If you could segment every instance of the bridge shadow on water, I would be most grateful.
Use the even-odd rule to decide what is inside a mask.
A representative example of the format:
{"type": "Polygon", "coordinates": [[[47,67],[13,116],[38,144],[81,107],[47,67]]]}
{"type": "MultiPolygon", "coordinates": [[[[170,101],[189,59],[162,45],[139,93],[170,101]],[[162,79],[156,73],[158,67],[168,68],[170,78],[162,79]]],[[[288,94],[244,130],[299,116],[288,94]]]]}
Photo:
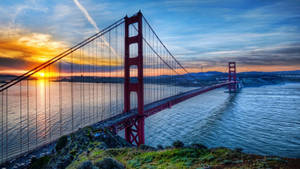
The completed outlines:
{"type": "MultiPolygon", "coordinates": [[[[210,116],[205,119],[202,120],[204,120],[204,124],[200,126],[201,128],[201,138],[202,136],[205,138],[209,137],[209,135],[213,133],[214,130],[221,120],[224,115],[231,112],[230,110],[232,109],[235,103],[235,101],[237,97],[237,93],[232,93],[234,94],[230,94],[223,103],[214,109],[210,114],[210,116]]],[[[200,140],[202,139],[200,138],[199,138],[200,140]]]]}
{"type": "Polygon", "coordinates": [[[189,144],[196,143],[194,142],[204,144],[209,147],[212,146],[217,146],[217,143],[212,143],[211,140],[214,140],[215,137],[218,137],[216,131],[218,127],[222,127],[222,120],[224,116],[231,115],[231,109],[234,107],[236,98],[237,98],[237,93],[233,93],[228,95],[222,104],[220,104],[216,107],[215,107],[209,112],[205,112],[209,114],[204,119],[200,119],[200,125],[195,124],[193,127],[193,130],[187,133],[186,134],[186,138],[190,138],[185,141],[189,144]]]}

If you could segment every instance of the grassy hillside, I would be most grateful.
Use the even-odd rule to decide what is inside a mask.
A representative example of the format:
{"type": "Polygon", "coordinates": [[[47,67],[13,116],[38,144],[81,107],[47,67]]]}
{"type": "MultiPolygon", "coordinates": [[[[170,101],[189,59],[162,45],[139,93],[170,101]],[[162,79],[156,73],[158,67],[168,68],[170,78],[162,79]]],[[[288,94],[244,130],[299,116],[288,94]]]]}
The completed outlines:
{"type": "Polygon", "coordinates": [[[147,169],[164,168],[177,169],[192,168],[299,168],[300,166],[298,160],[287,159],[283,159],[276,157],[265,157],[261,156],[244,154],[237,150],[230,150],[225,148],[207,149],[202,146],[193,145],[189,147],[173,148],[158,150],[147,150],[139,148],[123,148],[102,150],[100,149],[95,149],[88,153],[81,154],[78,159],[72,162],[67,168],[81,168],[88,163],[92,166],[102,168],[103,165],[98,165],[104,160],[111,159],[117,163],[119,162],[118,166],[122,166],[128,168],[143,168],[147,169]]]}
{"type": "Polygon", "coordinates": [[[176,169],[193,168],[290,168],[300,168],[300,159],[293,159],[274,157],[269,157],[254,155],[243,153],[240,149],[232,150],[225,148],[219,148],[209,149],[202,145],[196,144],[185,146],[180,141],[174,142],[171,146],[164,148],[161,146],[155,148],[144,145],[138,147],[134,147],[128,144],[125,140],[118,136],[114,135],[108,131],[93,130],[92,128],[87,127],[69,136],[65,136],[58,140],[55,147],[55,151],[51,154],[37,159],[32,159],[28,167],[33,169],[50,168],[85,169],[95,169],[100,168],[104,169],[143,168],[147,169],[164,168],[176,169]]]}

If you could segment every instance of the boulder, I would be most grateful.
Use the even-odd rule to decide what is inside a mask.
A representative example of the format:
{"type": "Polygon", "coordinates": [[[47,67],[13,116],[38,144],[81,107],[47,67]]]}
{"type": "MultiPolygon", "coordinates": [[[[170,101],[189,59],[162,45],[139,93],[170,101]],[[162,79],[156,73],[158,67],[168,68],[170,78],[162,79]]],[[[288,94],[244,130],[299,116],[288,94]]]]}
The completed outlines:
{"type": "Polygon", "coordinates": [[[117,161],[112,158],[104,158],[104,159],[100,161],[95,164],[99,169],[125,169],[125,167],[121,163],[117,161]]]}
{"type": "Polygon", "coordinates": [[[92,162],[88,160],[89,161],[86,161],[80,164],[77,169],[95,169],[95,167],[92,163],[92,162]]]}

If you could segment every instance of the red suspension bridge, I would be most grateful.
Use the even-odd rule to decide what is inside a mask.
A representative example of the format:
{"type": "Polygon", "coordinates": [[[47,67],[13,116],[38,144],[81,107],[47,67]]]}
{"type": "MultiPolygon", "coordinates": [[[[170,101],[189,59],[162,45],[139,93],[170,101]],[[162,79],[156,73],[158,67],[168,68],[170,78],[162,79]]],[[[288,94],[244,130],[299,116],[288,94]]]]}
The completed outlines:
{"type": "Polygon", "coordinates": [[[65,51],[57,56],[8,82],[1,85],[0,90],[1,117],[0,144],[1,163],[54,141],[63,135],[68,134],[86,126],[93,125],[110,129],[116,132],[125,129],[125,137],[128,142],[138,145],[145,143],[144,130],[144,119],[162,110],[205,92],[228,85],[229,92],[236,92],[236,67],[235,62],[229,62],[227,75],[229,80],[209,84],[201,83],[201,80],[189,75],[189,73],[183,66],[171,53],[161,41],[141,12],[137,12],[134,16],[121,19],[94,35],[65,51]],[[200,86],[188,87],[181,82],[203,84],[200,86]]]}

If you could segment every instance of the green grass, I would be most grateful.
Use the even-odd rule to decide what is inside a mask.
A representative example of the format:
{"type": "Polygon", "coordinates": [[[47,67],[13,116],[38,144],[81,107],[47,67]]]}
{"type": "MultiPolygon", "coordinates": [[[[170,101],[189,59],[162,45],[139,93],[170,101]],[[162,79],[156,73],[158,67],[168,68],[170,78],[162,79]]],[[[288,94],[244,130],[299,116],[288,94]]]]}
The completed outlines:
{"type": "Polygon", "coordinates": [[[84,156],[80,155],[78,160],[74,163],[74,161],[70,166],[76,168],[79,164],[85,160],[90,160],[94,163],[106,157],[111,157],[119,161],[124,164],[128,168],[188,168],[195,167],[203,161],[208,162],[213,159],[213,155],[207,150],[203,149],[181,148],[168,149],[156,151],[147,151],[134,148],[120,148],[118,149],[114,149],[102,150],[96,149],[90,152],[89,155],[84,156]]]}
{"type": "MultiPolygon", "coordinates": [[[[126,168],[133,169],[143,168],[146,169],[166,169],[170,168],[171,169],[178,168],[182,169],[189,168],[202,168],[208,166],[212,167],[231,168],[241,168],[275,166],[279,164],[280,160],[267,159],[262,157],[253,157],[250,155],[245,160],[241,159],[243,153],[228,149],[224,148],[210,149],[202,149],[186,148],[173,148],[161,150],[155,150],[151,151],[147,150],[143,150],[136,148],[117,148],[104,150],[96,149],[92,150],[88,155],[85,153],[79,155],[78,160],[73,161],[67,168],[77,168],[83,161],[90,160],[94,164],[99,161],[107,157],[113,158],[122,163],[126,168]]],[[[248,155],[244,155],[244,157],[248,155]]]]}

